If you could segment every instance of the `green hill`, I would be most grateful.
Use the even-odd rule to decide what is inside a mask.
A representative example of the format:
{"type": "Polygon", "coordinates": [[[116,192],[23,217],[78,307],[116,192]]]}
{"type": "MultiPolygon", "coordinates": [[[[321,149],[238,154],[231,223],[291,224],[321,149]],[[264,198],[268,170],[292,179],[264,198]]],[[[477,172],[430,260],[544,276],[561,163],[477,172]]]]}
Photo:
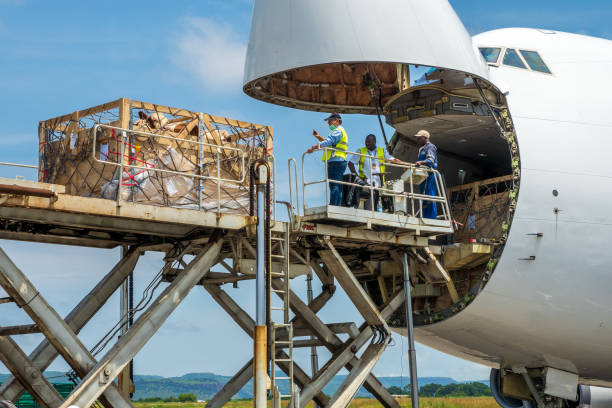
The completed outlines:
{"type": "MultiPolygon", "coordinates": [[[[133,398],[137,399],[157,397],[165,398],[191,392],[197,395],[198,399],[202,400],[211,398],[232,377],[208,373],[189,373],[179,377],[165,377],[154,375],[135,375],[135,381],[136,392],[133,398]]],[[[378,377],[385,388],[394,386],[402,388],[409,383],[408,376],[402,377],[378,377]]],[[[419,386],[435,383],[440,385],[457,384],[460,383],[448,377],[424,377],[419,379],[419,386]]],[[[327,395],[333,395],[346,376],[336,376],[323,390],[327,395]]],[[[63,372],[46,371],[45,375],[52,382],[70,382],[63,372]]],[[[235,398],[251,398],[253,385],[251,381],[236,394],[235,398]]],[[[363,388],[359,391],[358,396],[365,397],[372,396],[363,388]]],[[[0,373],[0,381],[4,381],[9,375],[0,373]]],[[[284,394],[288,390],[282,390],[284,394]]]]}

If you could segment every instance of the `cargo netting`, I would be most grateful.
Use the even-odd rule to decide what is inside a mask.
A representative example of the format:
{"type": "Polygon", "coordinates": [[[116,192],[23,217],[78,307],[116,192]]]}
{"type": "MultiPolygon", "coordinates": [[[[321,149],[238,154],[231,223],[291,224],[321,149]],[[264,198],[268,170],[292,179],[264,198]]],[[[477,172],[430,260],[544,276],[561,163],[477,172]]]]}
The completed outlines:
{"type": "Polygon", "coordinates": [[[513,176],[509,175],[449,188],[451,207],[454,219],[458,222],[458,227],[453,237],[453,242],[465,242],[470,239],[499,241],[503,234],[506,223],[511,202],[511,192],[514,187],[513,176]]]}
{"type": "Polygon", "coordinates": [[[245,214],[249,212],[248,170],[254,161],[272,155],[272,132],[270,127],[214,116],[208,114],[125,99],[119,100],[41,122],[39,128],[39,156],[40,182],[64,185],[68,194],[163,206],[245,214]]]}

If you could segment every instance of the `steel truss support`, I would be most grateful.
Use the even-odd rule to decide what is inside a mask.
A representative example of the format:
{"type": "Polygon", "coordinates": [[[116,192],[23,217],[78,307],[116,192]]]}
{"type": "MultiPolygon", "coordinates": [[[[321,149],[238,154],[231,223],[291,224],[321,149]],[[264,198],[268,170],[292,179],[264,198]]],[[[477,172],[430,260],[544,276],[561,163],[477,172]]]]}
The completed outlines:
{"type": "MultiPolygon", "coordinates": [[[[369,388],[374,388],[377,392],[373,393],[384,405],[395,406],[400,406],[372,375],[371,371],[385,349],[390,339],[390,334],[386,322],[386,318],[379,311],[377,307],[350,270],[329,239],[324,240],[329,249],[317,251],[320,257],[332,274],[338,281],[359,312],[364,318],[367,325],[375,327],[381,339],[370,344],[356,364],[354,364],[349,374],[332,398],[329,407],[335,408],[348,406],[363,383],[367,380],[369,388]]],[[[333,376],[337,373],[338,364],[331,364],[325,367],[328,372],[326,377],[333,376]]],[[[360,349],[362,345],[352,344],[349,350],[360,349]]],[[[304,391],[300,399],[304,401],[308,401],[307,395],[304,391]]],[[[364,334],[369,332],[365,329],[360,333],[364,334]]],[[[361,339],[370,337],[359,335],[361,339]]],[[[313,386],[314,391],[319,388],[313,386]]],[[[373,330],[368,326],[369,331],[373,330]]],[[[348,353],[344,353],[347,358],[348,353]]]]}
{"type": "MultiPolygon", "coordinates": [[[[110,296],[114,293],[124,280],[133,270],[138,260],[140,253],[137,248],[132,248],[125,255],[113,268],[81,301],[67,316],[65,320],[68,325],[75,333],[79,333],[84,326],[106,302],[110,296]]],[[[29,363],[32,367],[42,372],[49,366],[59,353],[49,341],[45,338],[28,357],[29,363]]],[[[0,396],[15,403],[25,390],[23,381],[12,375],[4,381],[0,387],[0,396]]]]}
{"type": "Polygon", "coordinates": [[[360,358],[358,363],[350,372],[334,395],[328,407],[331,408],[341,407],[343,408],[348,406],[379,359],[388,344],[389,337],[383,343],[373,343],[368,346],[360,358]]]}
{"type": "MultiPolygon", "coordinates": [[[[217,285],[206,285],[205,289],[210,293],[213,298],[232,318],[250,337],[254,337],[255,325],[255,321],[224,291],[217,285]]],[[[224,406],[231,398],[237,392],[253,377],[253,358],[233,377],[232,377],[220,391],[207,403],[206,408],[218,408],[224,406]]],[[[293,361],[294,378],[297,385],[302,387],[310,381],[310,376],[293,361]]],[[[315,298],[311,304],[314,310],[319,311],[333,295],[329,292],[325,291],[315,298]]],[[[312,397],[318,405],[326,406],[330,399],[322,392],[318,392],[312,397]]],[[[279,362],[278,365],[285,373],[289,373],[289,365],[284,362],[279,362]]],[[[284,351],[279,351],[277,357],[283,359],[289,358],[284,351]]],[[[291,322],[296,322],[295,317],[291,322]]]]}
{"type": "Polygon", "coordinates": [[[323,250],[317,251],[320,257],[338,281],[353,303],[369,325],[378,326],[383,326],[388,333],[385,320],[380,314],[377,307],[370,297],[364,290],[333,245],[330,240],[325,240],[329,250],[323,250]]]}
{"type": "MultiPolygon", "coordinates": [[[[0,248],[0,285],[35,322],[49,341],[81,378],[85,377],[88,371],[95,365],[95,361],[90,353],[80,341],[74,332],[68,325],[46,301],[21,271],[17,268],[6,254],[0,248]]],[[[105,405],[116,408],[128,408],[132,406],[130,402],[122,396],[117,388],[113,384],[105,393],[101,400],[105,405]]]]}
{"type": "Polygon", "coordinates": [[[155,333],[191,290],[208,272],[211,267],[217,262],[222,243],[221,234],[215,234],[210,238],[210,242],[204,248],[176,277],[157,298],[153,304],[141,315],[133,325],[89,372],[81,382],[64,402],[60,408],[66,408],[73,405],[83,408],[91,406],[101,394],[114,389],[118,391],[113,382],[120,372],[155,333]]]}
{"type": "MultiPolygon", "coordinates": [[[[63,401],[63,399],[50,383],[46,380],[40,370],[32,365],[28,358],[13,340],[9,337],[0,337],[0,359],[11,372],[27,389],[40,405],[46,408],[56,408],[60,406],[63,401]]],[[[0,393],[0,399],[6,399],[0,393]]]]}
{"type": "MultiPolygon", "coordinates": [[[[303,408],[312,399],[312,395],[319,391],[344,367],[351,371],[360,365],[360,361],[355,355],[356,351],[362,347],[374,334],[374,330],[365,322],[360,329],[360,333],[356,338],[347,340],[345,343],[330,330],[323,323],[296,295],[292,293],[291,302],[292,309],[310,328],[315,336],[332,352],[333,356],[319,371],[313,378],[310,383],[305,386],[300,394],[300,408],[303,408]]],[[[388,408],[399,408],[399,405],[373,374],[368,373],[363,384],[365,388],[377,398],[382,405],[388,408]]],[[[405,297],[404,292],[398,292],[385,306],[380,313],[382,318],[386,319],[403,304],[405,297]]]]}

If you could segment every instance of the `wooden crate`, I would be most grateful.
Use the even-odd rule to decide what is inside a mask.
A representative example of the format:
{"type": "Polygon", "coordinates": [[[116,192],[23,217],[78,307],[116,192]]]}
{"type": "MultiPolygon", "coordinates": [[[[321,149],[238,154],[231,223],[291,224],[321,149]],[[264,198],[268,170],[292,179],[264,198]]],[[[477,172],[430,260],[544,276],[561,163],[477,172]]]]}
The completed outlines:
{"type": "Polygon", "coordinates": [[[502,225],[507,219],[510,202],[510,192],[512,188],[513,175],[508,175],[452,187],[448,189],[453,217],[460,225],[452,238],[454,242],[466,242],[470,239],[477,239],[481,238],[497,240],[502,234],[502,225]],[[476,228],[470,229],[469,215],[475,216],[475,222],[472,226],[476,228]]]}
{"type": "Polygon", "coordinates": [[[67,194],[116,199],[118,185],[121,178],[122,200],[167,206],[212,209],[218,208],[217,199],[221,200],[221,211],[247,214],[248,208],[243,203],[248,203],[248,176],[244,182],[241,151],[245,158],[245,170],[254,161],[272,154],[272,127],[215,116],[209,114],[122,98],[114,101],[39,122],[39,155],[40,181],[66,186],[67,194]],[[216,177],[219,171],[221,177],[232,181],[222,182],[221,194],[218,195],[217,180],[197,178],[193,175],[216,177]],[[93,128],[98,124],[131,130],[124,139],[119,130],[101,126],[94,137],[93,128]],[[180,172],[180,175],[164,173],[159,169],[180,172]],[[121,175],[120,164],[126,167],[121,175]]]}

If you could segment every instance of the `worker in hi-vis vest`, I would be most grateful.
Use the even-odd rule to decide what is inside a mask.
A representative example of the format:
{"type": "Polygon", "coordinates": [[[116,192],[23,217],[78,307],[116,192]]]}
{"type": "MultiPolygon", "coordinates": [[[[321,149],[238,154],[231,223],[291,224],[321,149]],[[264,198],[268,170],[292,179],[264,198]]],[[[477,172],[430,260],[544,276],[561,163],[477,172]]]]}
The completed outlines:
{"type": "MultiPolygon", "coordinates": [[[[351,173],[356,176],[355,183],[363,185],[370,185],[376,188],[383,186],[385,180],[386,168],[385,163],[389,162],[397,164],[407,164],[393,157],[383,147],[377,147],[375,134],[368,134],[365,139],[365,146],[358,150],[357,154],[353,154],[348,164],[348,167],[351,173]]],[[[356,187],[354,191],[355,200],[350,200],[349,206],[353,201],[357,205],[361,192],[361,187],[356,187]]],[[[378,190],[374,190],[374,209],[377,210],[380,195],[378,190]]],[[[365,202],[365,209],[371,209],[370,198],[365,202]]],[[[366,189],[369,197],[371,197],[369,189],[366,189]]]]}
{"type": "MultiPolygon", "coordinates": [[[[436,171],[438,167],[438,161],[437,148],[434,144],[430,142],[430,133],[425,130],[421,130],[415,135],[419,148],[417,161],[414,165],[419,166],[427,166],[436,171]]],[[[427,178],[420,186],[420,193],[431,196],[437,196],[437,190],[434,172],[430,172],[427,178]]],[[[422,217],[424,218],[437,219],[437,205],[435,202],[423,200],[422,205],[422,217]]]]}
{"type": "MultiPolygon", "coordinates": [[[[335,150],[325,150],[323,153],[322,161],[327,162],[328,179],[342,181],[347,165],[346,159],[348,146],[348,136],[345,130],[342,126],[342,117],[337,113],[332,113],[330,116],[324,119],[328,123],[330,130],[330,134],[324,139],[315,129],[312,134],[321,142],[306,150],[309,154],[315,151],[327,147],[335,150]]],[[[342,206],[342,184],[329,182],[330,196],[330,205],[338,206],[342,206]]]]}

